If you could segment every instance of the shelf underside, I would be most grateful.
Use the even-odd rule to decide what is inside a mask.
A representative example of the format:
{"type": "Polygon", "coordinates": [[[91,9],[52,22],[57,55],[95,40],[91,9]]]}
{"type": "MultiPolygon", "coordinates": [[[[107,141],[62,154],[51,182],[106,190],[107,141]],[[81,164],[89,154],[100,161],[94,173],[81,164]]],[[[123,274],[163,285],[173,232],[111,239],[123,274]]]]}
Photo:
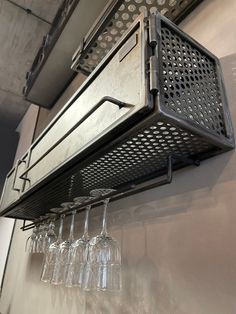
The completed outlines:
{"type": "MultiPolygon", "coordinates": [[[[58,207],[62,202],[71,201],[77,196],[88,195],[91,190],[97,188],[114,188],[118,190],[128,190],[133,186],[148,179],[150,180],[166,171],[168,157],[171,155],[179,156],[185,158],[201,159],[213,154],[217,153],[219,149],[198,136],[194,135],[188,131],[166,122],[153,119],[147,123],[143,123],[141,128],[136,127],[136,132],[129,132],[120,140],[112,142],[103,149],[87,158],[84,162],[78,163],[46,184],[17,204],[15,204],[6,216],[8,217],[31,220],[40,216],[48,212],[51,208],[58,207]]],[[[188,164],[182,164],[183,167],[188,164]]]]}

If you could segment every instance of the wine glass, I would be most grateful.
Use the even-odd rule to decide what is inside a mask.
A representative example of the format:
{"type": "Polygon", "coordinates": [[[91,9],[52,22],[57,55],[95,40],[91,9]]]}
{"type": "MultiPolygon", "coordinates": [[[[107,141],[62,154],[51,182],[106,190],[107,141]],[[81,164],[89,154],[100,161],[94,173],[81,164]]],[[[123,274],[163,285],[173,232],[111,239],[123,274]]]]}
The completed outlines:
{"type": "MultiPolygon", "coordinates": [[[[76,210],[73,210],[71,214],[71,222],[70,229],[69,238],[61,243],[57,254],[56,262],[54,267],[53,274],[51,282],[52,284],[57,285],[64,284],[67,276],[68,267],[69,251],[71,245],[74,240],[74,220],[76,212],[76,210]]],[[[70,209],[73,204],[74,206],[74,202],[67,202],[60,205],[65,209],[63,210],[67,210],[70,209]]]]}
{"type": "Polygon", "coordinates": [[[50,210],[50,211],[57,214],[60,214],[60,223],[58,236],[56,241],[50,245],[45,255],[41,274],[41,281],[46,282],[51,282],[52,280],[54,268],[56,263],[57,257],[62,239],[63,227],[63,223],[65,216],[64,212],[64,208],[54,208],[50,210]]]}
{"type": "Polygon", "coordinates": [[[35,221],[35,226],[34,226],[32,234],[27,238],[25,246],[25,252],[31,253],[35,253],[35,244],[37,236],[38,231],[38,227],[36,219],[35,221]]]}
{"type": "Polygon", "coordinates": [[[102,196],[108,196],[103,200],[104,206],[102,229],[100,235],[92,238],[89,242],[86,249],[87,261],[86,266],[84,271],[84,275],[82,283],[82,289],[87,290],[95,289],[105,291],[119,291],[121,288],[121,259],[120,250],[117,241],[108,235],[107,228],[107,209],[109,201],[109,195],[116,190],[110,189],[99,189],[91,191],[91,196],[98,198],[102,196]]]}
{"type": "Polygon", "coordinates": [[[43,220],[43,216],[40,216],[39,220],[38,218],[37,221],[37,229],[36,236],[34,241],[33,248],[32,247],[33,252],[31,253],[39,253],[38,248],[38,244],[39,240],[41,237],[42,229],[43,225],[42,220],[43,220]]]}
{"type": "Polygon", "coordinates": [[[54,213],[49,213],[45,215],[48,219],[48,225],[49,223],[46,234],[44,238],[43,248],[43,252],[46,253],[49,247],[52,243],[56,242],[57,238],[55,231],[55,222],[57,215],[54,213]]]}
{"type": "MultiPolygon", "coordinates": [[[[86,247],[89,241],[88,228],[89,212],[91,208],[91,205],[87,205],[89,206],[86,206],[86,213],[84,227],[84,231],[83,236],[79,239],[73,242],[70,248],[70,251],[68,265],[69,263],[68,270],[65,284],[66,286],[67,287],[72,287],[77,286],[81,287],[84,270],[85,265],[87,260],[85,255],[86,247]]],[[[75,205],[80,205],[88,201],[93,199],[93,197],[85,196],[83,196],[74,198],[75,205]]]]}
{"type": "Polygon", "coordinates": [[[44,216],[40,216],[41,223],[40,223],[39,227],[39,231],[37,239],[36,250],[37,253],[44,253],[45,251],[45,238],[47,234],[48,226],[47,221],[45,219],[48,217],[44,216]]]}

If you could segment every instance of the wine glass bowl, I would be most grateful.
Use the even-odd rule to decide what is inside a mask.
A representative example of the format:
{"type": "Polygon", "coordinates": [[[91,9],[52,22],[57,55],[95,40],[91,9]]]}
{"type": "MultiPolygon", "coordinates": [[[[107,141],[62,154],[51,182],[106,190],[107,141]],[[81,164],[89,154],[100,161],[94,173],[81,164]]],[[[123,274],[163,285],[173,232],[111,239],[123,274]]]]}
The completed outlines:
{"type": "Polygon", "coordinates": [[[48,226],[46,220],[45,222],[46,216],[40,216],[39,229],[37,230],[39,230],[36,242],[36,252],[39,253],[44,253],[45,251],[45,236],[46,238],[47,230],[48,226]]]}
{"type": "Polygon", "coordinates": [[[95,289],[105,291],[119,291],[121,288],[121,259],[120,250],[117,241],[108,235],[107,228],[107,209],[109,201],[109,195],[116,190],[113,189],[97,189],[90,192],[91,196],[98,198],[105,196],[105,199],[103,200],[104,206],[103,219],[102,226],[102,230],[100,234],[92,238],[89,242],[86,249],[86,255],[87,261],[86,266],[84,270],[84,277],[82,287],[85,290],[91,290],[95,289]]]}
{"type": "Polygon", "coordinates": [[[56,262],[58,251],[60,246],[60,242],[57,240],[56,242],[52,243],[49,247],[47,252],[45,255],[43,266],[41,274],[41,281],[46,282],[51,282],[52,280],[54,269],[56,262]]]}
{"type": "Polygon", "coordinates": [[[67,271],[69,248],[71,244],[71,242],[67,240],[63,242],[58,246],[58,249],[55,266],[54,267],[52,279],[51,283],[55,285],[59,285],[65,283],[66,273],[67,271]]]}
{"type": "Polygon", "coordinates": [[[96,244],[94,248],[94,253],[96,254],[95,263],[97,266],[97,272],[96,289],[103,291],[109,290],[110,291],[115,291],[120,290],[121,286],[121,258],[119,246],[116,240],[109,236],[99,236],[97,240],[96,244]]]}
{"type": "MultiPolygon", "coordinates": [[[[73,242],[70,249],[70,253],[68,271],[66,281],[66,283],[65,283],[67,287],[72,287],[77,286],[81,287],[83,278],[84,268],[87,260],[85,254],[86,249],[88,241],[89,241],[88,230],[88,223],[89,213],[91,206],[92,205],[88,205],[87,207],[86,205],[86,215],[84,227],[84,231],[83,236],[79,239],[73,242]]],[[[80,196],[82,197],[78,197],[74,198],[75,203],[76,205],[80,205],[89,201],[93,199],[93,197],[87,196],[80,196]]]]}
{"type": "Polygon", "coordinates": [[[31,253],[35,253],[35,247],[37,236],[38,230],[38,226],[36,220],[35,222],[35,226],[34,226],[32,234],[27,238],[25,246],[25,252],[31,253]]]}
{"type": "Polygon", "coordinates": [[[52,213],[59,214],[60,216],[60,222],[59,233],[57,238],[56,241],[51,244],[48,249],[45,255],[41,275],[41,281],[45,282],[49,282],[53,283],[53,278],[54,270],[57,260],[58,254],[62,240],[63,225],[63,221],[65,217],[64,212],[64,208],[54,208],[50,210],[52,213]]]}
{"type": "Polygon", "coordinates": [[[52,243],[56,242],[57,237],[55,231],[55,222],[57,215],[53,213],[49,213],[45,215],[47,217],[49,225],[48,224],[48,229],[44,239],[44,253],[46,253],[49,247],[52,243]]]}
{"type": "MultiPolygon", "coordinates": [[[[52,279],[51,283],[55,285],[57,285],[64,284],[66,281],[67,275],[69,268],[70,253],[70,249],[71,245],[74,240],[74,220],[76,212],[76,210],[73,210],[71,214],[71,218],[70,233],[68,239],[60,243],[59,248],[57,254],[56,262],[54,267],[52,279]]],[[[65,211],[71,208],[71,207],[75,204],[71,202],[67,202],[61,204],[65,211]]]]}

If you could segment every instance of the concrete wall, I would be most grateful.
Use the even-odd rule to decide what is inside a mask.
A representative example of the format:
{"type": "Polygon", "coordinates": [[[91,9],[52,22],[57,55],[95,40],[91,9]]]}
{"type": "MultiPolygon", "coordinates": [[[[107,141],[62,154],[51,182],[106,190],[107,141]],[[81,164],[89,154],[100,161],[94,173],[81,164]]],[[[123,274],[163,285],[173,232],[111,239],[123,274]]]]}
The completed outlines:
{"type": "MultiPolygon", "coordinates": [[[[39,280],[43,257],[39,255],[29,255],[24,253],[25,242],[30,232],[21,233],[18,222],[14,235],[0,305],[0,313],[5,314],[50,314],[74,313],[98,314],[123,314],[236,314],[236,252],[235,248],[236,230],[235,192],[236,182],[236,157],[235,150],[206,161],[198,168],[191,167],[177,172],[171,185],[148,191],[111,204],[109,211],[110,233],[121,243],[123,262],[123,291],[119,294],[95,293],[84,293],[76,289],[66,289],[62,287],[53,287],[43,284],[39,280]]],[[[235,1],[205,0],[199,8],[182,24],[182,28],[222,58],[236,51],[236,39],[233,31],[236,27],[236,21],[234,14],[236,7],[235,1]]],[[[235,64],[236,60],[234,55],[223,59],[230,106],[235,130],[236,126],[235,64]]],[[[91,235],[96,235],[101,225],[101,209],[92,211],[90,231],[91,235]]],[[[77,217],[78,234],[81,234],[81,223],[83,219],[82,214],[77,217]]]]}
{"type": "Polygon", "coordinates": [[[14,4],[15,3],[23,7],[32,11],[33,13],[50,22],[52,21],[62,0],[46,0],[42,1],[22,0],[16,0],[12,1],[0,0],[0,75],[0,125],[5,121],[15,129],[19,123],[30,104],[22,96],[22,90],[25,84],[25,76],[27,71],[29,71],[39,48],[40,47],[44,36],[49,31],[50,25],[23,10],[14,4]]]}

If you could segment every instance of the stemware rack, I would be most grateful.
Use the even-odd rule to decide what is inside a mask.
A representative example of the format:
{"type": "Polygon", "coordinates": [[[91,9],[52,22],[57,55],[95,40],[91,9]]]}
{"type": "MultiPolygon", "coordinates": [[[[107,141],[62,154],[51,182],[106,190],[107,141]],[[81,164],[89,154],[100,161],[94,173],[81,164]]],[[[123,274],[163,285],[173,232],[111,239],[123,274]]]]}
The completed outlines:
{"type": "MultiPolygon", "coordinates": [[[[123,197],[172,182],[172,171],[184,167],[234,148],[234,136],[219,61],[214,55],[182,31],[174,24],[160,14],[153,14],[148,20],[141,15],[92,73],[63,109],[30,148],[27,166],[18,178],[29,183],[37,178],[29,174],[33,169],[40,179],[23,191],[15,201],[2,208],[1,215],[24,220],[33,220],[47,213],[64,202],[71,202],[75,197],[87,195],[94,189],[109,188],[118,191],[111,195],[111,200],[123,197]],[[46,138],[48,143],[50,139],[50,131],[55,136],[57,128],[57,123],[61,123],[69,110],[88,102],[91,106],[84,116],[78,115],[73,125],[68,125],[67,131],[61,134],[57,141],[52,136],[51,145],[31,162],[32,151],[46,138]],[[77,145],[79,135],[86,137],[89,130],[93,136],[87,145],[76,147],[75,153],[69,158],[62,155],[55,156],[55,149],[59,147],[58,154],[71,148],[71,144],[77,145]],[[47,165],[47,158],[51,153],[53,167],[44,178],[40,177],[47,165]],[[104,118],[109,118],[112,122],[107,128],[97,131],[97,125],[103,126],[104,118]],[[107,105],[102,114],[91,117],[104,103],[104,99],[107,105]],[[109,84],[111,80],[110,66],[114,71],[113,84],[109,84]],[[62,162],[55,167],[56,157],[61,157],[62,162]],[[116,120],[122,110],[127,110],[121,118],[116,120]],[[87,126],[81,131],[80,126],[87,121],[87,126]],[[36,168],[44,160],[43,167],[36,168]],[[73,137],[66,141],[76,129],[73,137]],[[159,178],[167,173],[166,179],[159,178]],[[137,76],[134,69],[139,69],[137,76]],[[136,74],[136,80],[131,79],[136,74]]],[[[76,207],[78,211],[83,209],[84,205],[76,207]]],[[[92,205],[96,205],[102,200],[96,200],[92,205]]],[[[72,120],[76,114],[69,116],[72,120]]],[[[24,229],[30,228],[24,224],[24,229]]]]}
{"type": "MultiPolygon", "coordinates": [[[[150,176],[136,182],[131,183],[130,186],[127,186],[122,189],[112,191],[108,194],[92,199],[81,204],[75,204],[71,206],[67,209],[63,211],[63,214],[70,215],[75,209],[78,213],[85,210],[88,205],[91,205],[91,208],[94,208],[100,205],[104,199],[109,198],[110,202],[112,202],[122,198],[154,188],[160,187],[171,183],[173,178],[173,165],[175,170],[180,167],[184,164],[187,165],[200,166],[200,161],[196,159],[186,158],[173,155],[169,155],[166,162],[166,174],[161,175],[161,173],[158,174],[158,178],[154,178],[155,174],[152,174],[152,180],[150,176]],[[175,165],[174,161],[178,161],[180,163],[175,165]]],[[[26,224],[26,220],[23,220],[23,225],[21,228],[22,231],[26,231],[31,229],[35,227],[35,222],[29,223],[31,224],[26,224]]],[[[49,218],[39,220],[42,222],[49,218]]],[[[61,216],[57,215],[57,219],[61,216]]]]}

